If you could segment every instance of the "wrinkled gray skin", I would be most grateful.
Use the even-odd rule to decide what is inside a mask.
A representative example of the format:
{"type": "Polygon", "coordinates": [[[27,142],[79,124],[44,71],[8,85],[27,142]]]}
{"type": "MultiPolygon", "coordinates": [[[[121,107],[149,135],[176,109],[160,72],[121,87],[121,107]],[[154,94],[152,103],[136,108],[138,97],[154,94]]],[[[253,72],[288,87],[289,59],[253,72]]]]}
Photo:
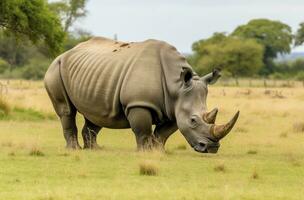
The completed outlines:
{"type": "Polygon", "coordinates": [[[98,37],[82,43],[56,58],[47,70],[44,81],[46,89],[56,112],[60,118],[67,147],[75,149],[80,148],[77,138],[77,130],[75,119],[77,111],[84,116],[85,122],[82,133],[85,148],[99,148],[95,138],[102,127],[118,129],[123,128],[131,128],[135,134],[138,149],[149,149],[155,147],[163,147],[168,139],[178,128],[194,150],[204,153],[216,153],[219,147],[219,140],[225,136],[232,128],[236,121],[238,114],[227,124],[219,126],[214,124],[217,112],[217,108],[207,114],[206,101],[208,90],[208,84],[214,83],[220,76],[217,70],[203,77],[197,76],[183,56],[177,52],[175,48],[165,42],[154,40],[148,40],[143,42],[129,43],[119,42],[104,38],[98,37]],[[154,131],[151,126],[155,125],[154,131]]]}

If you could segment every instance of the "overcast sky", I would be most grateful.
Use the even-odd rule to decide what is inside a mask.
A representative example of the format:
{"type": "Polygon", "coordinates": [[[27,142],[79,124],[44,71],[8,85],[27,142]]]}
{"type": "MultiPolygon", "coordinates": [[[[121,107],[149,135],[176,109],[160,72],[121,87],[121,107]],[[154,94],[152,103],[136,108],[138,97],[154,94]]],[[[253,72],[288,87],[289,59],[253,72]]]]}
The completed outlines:
{"type": "MultiPolygon", "coordinates": [[[[298,24],[304,20],[304,0],[89,0],[87,7],[88,13],[87,17],[78,22],[76,26],[83,28],[98,36],[103,36],[113,38],[116,33],[119,40],[128,41],[141,41],[150,38],[158,39],[166,41],[177,47],[180,52],[187,53],[191,52],[191,44],[195,41],[200,39],[209,37],[215,32],[232,32],[238,25],[247,23],[250,20],[256,18],[266,18],[274,20],[279,20],[291,26],[294,32],[298,28],[298,24]]],[[[296,51],[304,51],[304,46],[293,50],[296,51]]]]}

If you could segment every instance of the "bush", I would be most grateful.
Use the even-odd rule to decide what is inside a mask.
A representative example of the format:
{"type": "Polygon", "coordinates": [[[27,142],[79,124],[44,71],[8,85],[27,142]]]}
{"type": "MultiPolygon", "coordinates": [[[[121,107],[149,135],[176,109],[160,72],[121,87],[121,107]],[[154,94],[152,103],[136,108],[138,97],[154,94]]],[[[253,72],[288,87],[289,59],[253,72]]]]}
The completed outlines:
{"type": "Polygon", "coordinates": [[[38,80],[43,79],[45,73],[49,65],[50,64],[48,60],[32,60],[29,64],[23,67],[21,77],[28,80],[38,80]]]}
{"type": "Polygon", "coordinates": [[[300,81],[304,81],[304,71],[299,72],[296,76],[296,80],[300,81]]]}
{"type": "Polygon", "coordinates": [[[283,74],[278,72],[276,72],[274,73],[269,76],[271,79],[278,80],[282,80],[286,78],[286,75],[283,74]]]}
{"type": "Polygon", "coordinates": [[[304,72],[303,71],[299,72],[296,76],[296,80],[301,81],[302,81],[303,87],[304,85],[304,72]]]}
{"type": "Polygon", "coordinates": [[[0,73],[4,73],[8,68],[9,70],[9,64],[4,60],[0,58],[0,73]]]}

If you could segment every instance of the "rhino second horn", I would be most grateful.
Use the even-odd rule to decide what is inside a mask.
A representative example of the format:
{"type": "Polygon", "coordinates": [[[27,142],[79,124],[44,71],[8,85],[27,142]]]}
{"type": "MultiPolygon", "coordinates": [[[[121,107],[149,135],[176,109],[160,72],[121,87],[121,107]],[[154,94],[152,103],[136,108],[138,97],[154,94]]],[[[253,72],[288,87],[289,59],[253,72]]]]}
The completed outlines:
{"type": "Polygon", "coordinates": [[[234,116],[227,124],[221,125],[213,125],[211,129],[211,133],[215,138],[219,140],[226,136],[231,130],[235,124],[239,116],[239,110],[234,116]]]}
{"type": "Polygon", "coordinates": [[[206,123],[210,124],[214,124],[215,123],[218,111],[217,107],[216,109],[215,107],[213,110],[208,113],[206,113],[203,115],[203,119],[206,123]]]}

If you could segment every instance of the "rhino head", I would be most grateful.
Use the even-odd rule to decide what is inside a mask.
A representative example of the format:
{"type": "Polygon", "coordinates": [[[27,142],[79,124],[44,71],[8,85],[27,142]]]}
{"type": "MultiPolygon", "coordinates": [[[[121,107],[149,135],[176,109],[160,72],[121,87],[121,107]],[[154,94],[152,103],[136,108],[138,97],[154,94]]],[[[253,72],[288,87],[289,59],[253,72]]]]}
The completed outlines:
{"type": "Polygon", "coordinates": [[[227,135],[233,127],[237,120],[239,115],[239,110],[229,122],[223,125],[216,125],[215,122],[218,110],[217,108],[207,113],[206,101],[208,92],[208,85],[215,83],[220,76],[219,70],[215,69],[213,72],[201,77],[197,76],[190,68],[183,68],[181,74],[182,85],[178,93],[178,97],[175,106],[175,115],[178,128],[191,146],[195,151],[203,153],[216,153],[220,145],[219,141],[227,135]]]}

